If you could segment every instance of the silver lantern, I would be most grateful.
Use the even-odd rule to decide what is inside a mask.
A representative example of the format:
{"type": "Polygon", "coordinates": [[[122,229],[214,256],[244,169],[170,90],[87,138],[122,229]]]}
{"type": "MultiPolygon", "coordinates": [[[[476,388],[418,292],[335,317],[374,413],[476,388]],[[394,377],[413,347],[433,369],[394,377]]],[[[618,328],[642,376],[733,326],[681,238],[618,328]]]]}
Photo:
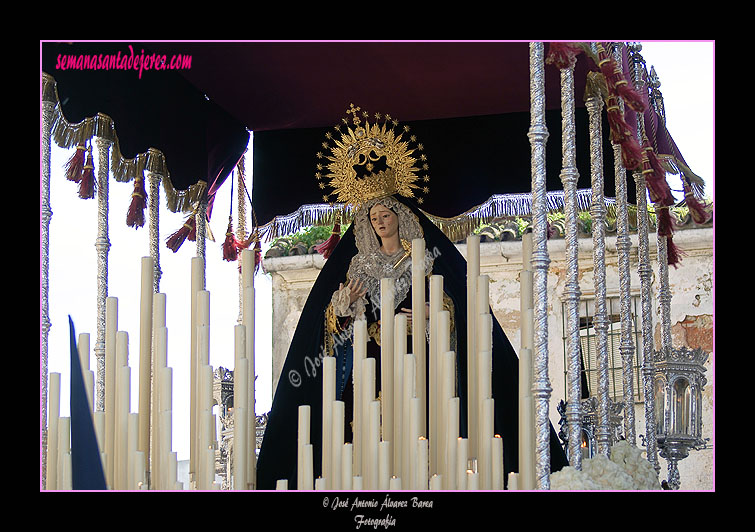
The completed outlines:
{"type": "Polygon", "coordinates": [[[656,435],[660,456],[668,460],[668,484],[671,489],[679,489],[680,485],[678,462],[688,456],[690,449],[698,450],[706,448],[708,439],[702,438],[702,392],[706,382],[704,365],[709,355],[700,348],[692,349],[682,347],[654,351],[655,373],[654,384],[657,409],[655,413],[656,435]]]}

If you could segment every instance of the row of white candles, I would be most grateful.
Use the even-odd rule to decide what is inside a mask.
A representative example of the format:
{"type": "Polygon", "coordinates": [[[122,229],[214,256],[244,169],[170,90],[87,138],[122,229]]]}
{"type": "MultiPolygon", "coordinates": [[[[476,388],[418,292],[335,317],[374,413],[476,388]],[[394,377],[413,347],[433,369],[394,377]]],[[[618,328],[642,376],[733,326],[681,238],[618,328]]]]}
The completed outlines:
{"type": "MultiPolygon", "coordinates": [[[[366,356],[367,330],[366,319],[354,321],[353,347],[353,379],[354,389],[353,442],[344,442],[344,402],[335,398],[335,357],[323,358],[322,475],[315,479],[313,468],[313,446],[310,440],[311,410],[310,405],[301,405],[298,412],[297,489],[367,490],[402,489],[418,490],[435,489],[456,490],[473,489],[504,490],[503,441],[494,431],[494,400],[492,396],[492,318],[489,305],[489,278],[480,274],[479,236],[467,238],[468,374],[468,438],[459,435],[460,399],[456,393],[456,353],[450,350],[450,312],[443,309],[443,277],[430,275],[429,314],[429,344],[425,345],[425,274],[423,261],[412,261],[412,353],[407,353],[407,317],[400,313],[393,315],[394,297],[392,280],[381,279],[381,374],[377,376],[375,360],[366,356]],[[378,377],[381,384],[381,400],[374,393],[378,377]]],[[[526,401],[520,406],[522,434],[533,434],[534,419],[526,401]]],[[[412,257],[425,257],[425,240],[417,239],[412,242],[412,257]]],[[[521,471],[534,466],[529,460],[535,451],[523,449],[520,453],[521,471]]],[[[529,377],[526,370],[520,372],[523,386],[520,396],[529,398],[531,385],[523,382],[529,377]]],[[[512,475],[509,488],[526,489],[529,485],[512,475]]],[[[277,482],[277,489],[289,489],[286,479],[277,482]]],[[[523,292],[522,300],[531,300],[531,293],[523,292]]],[[[523,335],[531,331],[531,326],[523,325],[523,335]]],[[[523,290],[531,290],[531,284],[524,281],[523,290]]],[[[530,441],[523,437],[519,444],[530,445],[530,441]]],[[[530,364],[531,355],[523,364],[530,364]]]]}
{"type": "MultiPolygon", "coordinates": [[[[94,372],[90,370],[90,340],[88,332],[79,334],[77,342],[81,365],[107,487],[118,490],[150,489],[165,490],[184,489],[177,477],[177,453],[172,451],[173,396],[173,370],[167,364],[166,295],[152,291],[154,264],[152,257],[143,257],[141,265],[141,283],[138,414],[131,412],[131,368],[129,364],[129,334],[118,329],[118,298],[105,298],[105,410],[93,410],[94,372]]],[[[190,386],[191,448],[190,471],[192,487],[199,489],[219,489],[219,485],[215,480],[216,421],[212,409],[213,370],[209,363],[209,292],[204,290],[203,259],[195,256],[192,260],[191,299],[191,379],[190,386]]],[[[256,433],[254,407],[254,317],[253,256],[250,250],[242,252],[242,323],[235,326],[234,431],[235,458],[233,474],[235,489],[254,489],[256,474],[255,447],[256,433]]],[[[60,417],[60,373],[51,373],[49,387],[47,489],[72,489],[70,417],[60,417]]]]}
{"type": "MultiPolygon", "coordinates": [[[[77,345],[85,387],[106,481],[107,488],[119,490],[148,489],[148,446],[151,437],[155,449],[151,480],[162,489],[177,489],[177,453],[172,452],[172,368],[167,365],[167,329],[165,325],[165,294],[151,294],[152,281],[153,263],[149,256],[142,259],[142,296],[139,388],[139,413],[131,412],[131,368],[129,364],[129,333],[118,330],[118,298],[106,297],[105,306],[106,333],[105,338],[105,411],[93,410],[94,373],[90,368],[90,333],[78,334],[77,345]],[[156,376],[144,382],[144,366],[156,376]],[[150,434],[148,422],[150,413],[156,421],[150,434]],[[154,331],[154,360],[152,356],[152,331],[154,331]],[[143,342],[145,335],[150,335],[150,342],[143,342]],[[144,350],[149,350],[148,356],[144,356],[144,350]]],[[[50,373],[49,400],[47,489],[72,489],[71,462],[70,417],[60,417],[60,373],[50,373]]]]}

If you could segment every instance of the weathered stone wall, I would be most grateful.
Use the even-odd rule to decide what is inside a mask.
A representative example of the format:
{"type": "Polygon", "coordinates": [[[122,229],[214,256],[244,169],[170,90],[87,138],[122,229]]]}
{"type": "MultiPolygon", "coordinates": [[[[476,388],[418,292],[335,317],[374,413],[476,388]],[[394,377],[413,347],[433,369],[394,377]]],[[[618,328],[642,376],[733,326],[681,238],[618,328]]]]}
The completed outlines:
{"type": "MultiPolygon", "coordinates": [[[[678,269],[670,268],[669,281],[672,294],[671,313],[673,347],[700,347],[710,353],[706,367],[707,384],[703,393],[703,417],[704,435],[712,440],[714,384],[713,323],[713,228],[678,230],[673,241],[685,253],[678,269]]],[[[324,263],[320,255],[265,259],[263,266],[273,279],[273,390],[277,384],[286,353],[311,286],[324,263]]],[[[481,243],[480,272],[490,277],[490,301],[495,315],[516,350],[521,344],[519,326],[519,274],[522,268],[521,241],[481,243]]],[[[549,374],[553,390],[550,411],[554,427],[558,427],[559,416],[556,410],[557,403],[566,397],[564,369],[563,324],[562,300],[566,279],[564,255],[565,240],[555,239],[548,242],[550,261],[548,283],[549,374]]],[[[713,450],[692,451],[679,465],[683,489],[713,489],[713,450]]],[[[594,294],[592,238],[581,238],[579,242],[580,288],[583,298],[589,298],[594,294]]],[[[606,237],[606,280],[608,297],[619,294],[619,279],[615,237],[606,237]]],[[[650,251],[653,269],[652,287],[654,296],[653,319],[656,347],[660,346],[660,323],[657,294],[659,288],[655,236],[650,235],[650,251]]],[[[630,254],[631,288],[632,294],[639,294],[640,283],[637,271],[637,239],[634,235],[630,254]]],[[[644,436],[644,404],[638,404],[635,409],[636,433],[644,436]]],[[[661,458],[661,478],[666,478],[666,462],[661,458]]],[[[457,247],[464,256],[467,248],[462,244],[457,247]]]]}

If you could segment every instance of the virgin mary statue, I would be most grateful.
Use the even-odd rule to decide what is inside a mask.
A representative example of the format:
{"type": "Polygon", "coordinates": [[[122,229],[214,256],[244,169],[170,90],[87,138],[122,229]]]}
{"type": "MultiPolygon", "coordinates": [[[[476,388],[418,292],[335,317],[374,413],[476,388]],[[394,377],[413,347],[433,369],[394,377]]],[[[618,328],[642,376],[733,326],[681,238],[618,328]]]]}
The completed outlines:
{"type": "MultiPolygon", "coordinates": [[[[467,262],[451,241],[418,207],[427,177],[418,174],[427,167],[424,158],[386,124],[362,122],[352,105],[353,122],[333,143],[331,155],[323,157],[328,163],[318,165],[317,180],[329,180],[338,201],[353,208],[353,222],[328,257],[312,288],[293,336],[275,393],[257,464],[257,489],[274,489],[278,480],[287,479],[289,490],[297,487],[298,410],[300,405],[309,405],[311,424],[310,442],[313,446],[313,470],[315,478],[322,474],[321,452],[322,432],[323,357],[336,357],[336,399],[345,402],[344,439],[351,442],[353,401],[353,329],[356,320],[366,319],[368,336],[365,356],[375,358],[376,375],[380,375],[381,279],[392,279],[395,306],[389,314],[407,313],[407,346],[412,346],[412,263],[422,261],[426,284],[432,274],[443,276],[443,308],[450,313],[450,347],[456,354],[456,394],[460,399],[459,436],[467,437],[467,278],[467,262]],[[412,240],[424,239],[425,257],[412,257],[412,240]]],[[[518,470],[518,357],[499,323],[493,315],[492,332],[492,370],[491,389],[494,402],[494,430],[503,440],[504,479],[518,470]]],[[[557,471],[568,464],[555,432],[551,426],[551,472],[557,471]]],[[[380,391],[380,378],[376,381],[376,394],[380,391]]]]}

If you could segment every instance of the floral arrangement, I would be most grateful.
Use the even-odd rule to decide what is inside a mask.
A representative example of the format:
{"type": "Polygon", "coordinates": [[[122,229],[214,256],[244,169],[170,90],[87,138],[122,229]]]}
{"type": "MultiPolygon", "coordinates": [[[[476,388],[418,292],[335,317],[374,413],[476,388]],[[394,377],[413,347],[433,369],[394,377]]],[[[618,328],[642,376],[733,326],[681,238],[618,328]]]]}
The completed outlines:
{"type": "Polygon", "coordinates": [[[643,456],[641,451],[636,447],[622,440],[612,446],[610,455],[610,459],[604,455],[600,454],[590,459],[583,460],[582,470],[578,470],[570,465],[551,475],[551,490],[660,490],[661,488],[657,475],[653,467],[643,456]]]}

